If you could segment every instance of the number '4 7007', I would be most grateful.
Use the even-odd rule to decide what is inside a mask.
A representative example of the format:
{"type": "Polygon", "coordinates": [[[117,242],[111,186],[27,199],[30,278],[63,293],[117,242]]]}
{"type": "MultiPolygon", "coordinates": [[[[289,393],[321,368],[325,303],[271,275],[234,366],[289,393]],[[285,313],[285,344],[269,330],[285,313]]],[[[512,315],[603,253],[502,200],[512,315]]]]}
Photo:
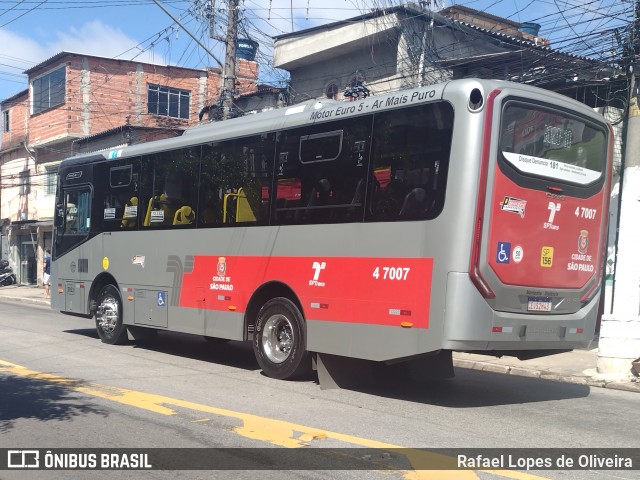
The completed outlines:
{"type": "Polygon", "coordinates": [[[376,267],[373,272],[372,276],[376,279],[391,280],[406,280],[410,271],[410,267],[376,267]]]}
{"type": "Polygon", "coordinates": [[[576,207],[575,214],[576,218],[577,217],[589,219],[595,219],[596,217],[597,210],[595,209],[588,208],[582,207],[576,207]]]}

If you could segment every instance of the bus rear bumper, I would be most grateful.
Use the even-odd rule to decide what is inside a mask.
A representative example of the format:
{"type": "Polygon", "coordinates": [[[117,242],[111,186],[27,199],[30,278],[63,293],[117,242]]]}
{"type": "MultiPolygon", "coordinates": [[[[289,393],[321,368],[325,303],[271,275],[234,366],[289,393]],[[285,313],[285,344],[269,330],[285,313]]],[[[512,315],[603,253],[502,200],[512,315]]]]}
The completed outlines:
{"type": "Polygon", "coordinates": [[[481,295],[471,281],[467,273],[450,272],[447,281],[444,339],[442,348],[460,351],[510,351],[533,350],[547,351],[552,350],[569,350],[577,348],[588,348],[594,336],[599,299],[598,295],[576,312],[569,314],[523,314],[493,310],[481,295]]]}

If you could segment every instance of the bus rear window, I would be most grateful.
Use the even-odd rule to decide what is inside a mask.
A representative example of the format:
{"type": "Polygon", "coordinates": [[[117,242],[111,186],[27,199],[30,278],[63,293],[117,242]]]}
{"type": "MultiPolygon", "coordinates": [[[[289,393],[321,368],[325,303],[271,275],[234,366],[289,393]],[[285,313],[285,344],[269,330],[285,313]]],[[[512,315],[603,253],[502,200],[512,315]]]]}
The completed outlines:
{"type": "Polygon", "coordinates": [[[522,174],[538,177],[543,177],[579,185],[589,185],[601,178],[606,158],[606,140],[605,133],[580,119],[567,115],[562,112],[517,102],[508,102],[503,111],[500,135],[500,151],[504,160],[522,174]]]}

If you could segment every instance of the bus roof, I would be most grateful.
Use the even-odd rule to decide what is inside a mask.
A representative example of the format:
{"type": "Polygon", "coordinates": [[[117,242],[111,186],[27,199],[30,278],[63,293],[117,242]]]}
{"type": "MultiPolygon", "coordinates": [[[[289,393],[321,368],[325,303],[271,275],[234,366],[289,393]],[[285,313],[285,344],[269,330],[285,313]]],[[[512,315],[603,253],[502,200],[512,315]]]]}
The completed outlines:
{"type": "Polygon", "coordinates": [[[219,122],[212,122],[187,128],[181,136],[137,144],[130,146],[83,154],[67,158],[63,162],[69,166],[104,159],[112,159],[136,156],[195,145],[242,137],[255,134],[271,132],[316,123],[372,113],[389,109],[441,100],[447,87],[456,85],[456,90],[464,90],[468,93],[474,88],[479,88],[486,94],[496,88],[507,88],[524,91],[541,93],[546,96],[553,95],[572,103],[572,108],[581,110],[586,114],[594,115],[594,111],[585,105],[562,95],[532,86],[499,80],[470,79],[449,80],[443,83],[403,90],[349,102],[321,98],[281,108],[219,122]]]}

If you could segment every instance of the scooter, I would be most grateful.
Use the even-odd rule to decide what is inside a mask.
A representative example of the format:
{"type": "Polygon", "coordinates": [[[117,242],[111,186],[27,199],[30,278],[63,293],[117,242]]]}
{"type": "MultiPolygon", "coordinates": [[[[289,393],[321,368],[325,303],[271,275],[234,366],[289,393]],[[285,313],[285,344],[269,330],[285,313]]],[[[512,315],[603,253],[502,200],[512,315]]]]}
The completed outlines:
{"type": "Polygon", "coordinates": [[[12,270],[9,266],[8,260],[4,259],[0,261],[0,286],[6,286],[11,285],[16,283],[16,277],[12,270]]]}

